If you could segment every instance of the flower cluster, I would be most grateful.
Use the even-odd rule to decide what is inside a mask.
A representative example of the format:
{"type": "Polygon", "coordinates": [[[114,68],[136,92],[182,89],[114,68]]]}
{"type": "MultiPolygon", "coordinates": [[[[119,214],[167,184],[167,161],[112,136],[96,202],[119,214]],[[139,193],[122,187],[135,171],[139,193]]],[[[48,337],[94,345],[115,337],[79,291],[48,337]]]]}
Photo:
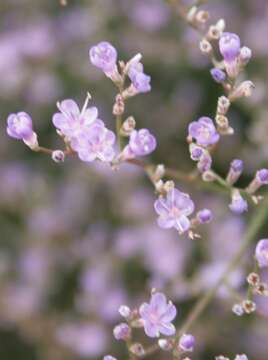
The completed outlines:
{"type": "MultiPolygon", "coordinates": [[[[122,340],[126,341],[131,352],[138,356],[145,355],[145,350],[143,344],[134,342],[132,335],[132,329],[142,327],[146,335],[151,338],[158,338],[158,345],[162,350],[169,351],[175,351],[177,354],[194,351],[195,339],[192,334],[184,334],[177,340],[173,336],[177,333],[174,324],[172,323],[177,314],[176,308],[171,301],[167,301],[166,297],[163,293],[155,292],[153,289],[149,303],[144,303],[137,309],[132,310],[125,305],[123,305],[119,308],[119,312],[126,321],[114,327],[113,333],[116,340],[122,340]],[[167,338],[160,338],[161,335],[167,338]]],[[[103,360],[110,360],[115,359],[110,355],[106,355],[103,360]]]]}

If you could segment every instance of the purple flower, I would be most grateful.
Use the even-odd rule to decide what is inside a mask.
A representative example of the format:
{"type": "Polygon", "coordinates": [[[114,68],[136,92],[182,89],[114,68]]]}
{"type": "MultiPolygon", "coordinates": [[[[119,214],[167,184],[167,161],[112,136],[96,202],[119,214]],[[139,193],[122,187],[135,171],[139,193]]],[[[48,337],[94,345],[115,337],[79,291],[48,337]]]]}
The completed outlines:
{"type": "Polygon", "coordinates": [[[197,218],[199,222],[199,223],[203,224],[205,223],[209,223],[212,219],[212,212],[208,209],[202,209],[204,210],[200,210],[197,214],[197,218]]]}
{"type": "Polygon", "coordinates": [[[237,214],[241,214],[246,211],[248,210],[248,206],[247,201],[243,199],[243,198],[238,190],[234,190],[232,196],[232,201],[229,205],[230,210],[235,213],[237,214]]]}
{"type": "Polygon", "coordinates": [[[195,337],[193,335],[189,334],[183,334],[180,339],[179,342],[179,347],[181,350],[190,352],[194,350],[193,349],[195,344],[195,337]]]}
{"type": "Polygon", "coordinates": [[[129,143],[129,147],[132,153],[137,156],[144,156],[149,154],[155,150],[157,144],[156,141],[155,137],[150,133],[148,129],[141,129],[139,130],[135,130],[131,132],[129,143]]]}
{"type": "Polygon", "coordinates": [[[193,213],[194,209],[194,203],[190,198],[188,194],[183,193],[176,189],[171,189],[167,194],[166,198],[159,197],[159,199],[155,201],[154,206],[155,210],[159,216],[158,219],[158,224],[161,228],[165,228],[165,229],[173,227],[179,231],[179,233],[183,233],[190,228],[190,221],[187,216],[193,213]]]}
{"type": "Polygon", "coordinates": [[[195,139],[198,145],[206,146],[214,144],[219,140],[219,135],[217,132],[212,120],[208,117],[202,117],[197,121],[191,122],[188,129],[189,133],[190,136],[195,139]]]}
{"type": "Polygon", "coordinates": [[[268,239],[263,239],[259,241],[256,247],[255,256],[258,263],[260,267],[268,267],[268,239]]]}
{"type": "Polygon", "coordinates": [[[238,159],[236,159],[231,162],[229,171],[227,175],[226,181],[231,185],[233,185],[239,178],[243,170],[244,165],[242,160],[238,159]]]}
{"type": "Polygon", "coordinates": [[[156,293],[151,296],[150,303],[143,303],[140,307],[139,311],[141,318],[143,321],[144,329],[147,336],[152,337],[159,337],[160,333],[167,336],[171,336],[175,334],[176,331],[175,326],[171,323],[176,316],[177,311],[174,305],[170,302],[167,303],[166,296],[161,293],[156,293]]]}
{"type": "Polygon", "coordinates": [[[268,184],[268,169],[264,169],[266,168],[259,170],[256,172],[256,179],[259,183],[264,184],[268,184]]]}
{"type": "Polygon", "coordinates": [[[205,150],[201,147],[196,145],[197,144],[191,143],[189,148],[190,152],[191,159],[195,161],[199,161],[202,156],[203,155],[205,150]]]}
{"type": "Polygon", "coordinates": [[[141,62],[133,62],[130,66],[128,73],[128,75],[132,83],[132,84],[136,91],[136,93],[145,93],[150,91],[151,89],[150,80],[151,82],[151,77],[145,74],[143,70],[143,66],[141,62]]]}
{"type": "Polygon", "coordinates": [[[226,76],[225,72],[220,69],[216,68],[214,68],[210,70],[211,75],[214,80],[219,83],[224,82],[226,78],[226,76]]]}
{"type": "Polygon", "coordinates": [[[61,131],[64,135],[70,137],[68,138],[73,138],[78,136],[89,128],[96,119],[98,115],[98,111],[96,107],[87,108],[87,105],[89,98],[87,98],[81,113],[78,106],[76,102],[70,99],[65,100],[57,104],[58,108],[59,108],[60,112],[53,115],[53,123],[55,127],[61,131]]]}
{"type": "Polygon", "coordinates": [[[233,33],[230,33],[226,32],[224,33],[223,33],[219,41],[219,46],[220,52],[226,62],[232,62],[239,55],[240,51],[240,40],[239,36],[233,33]]]}
{"type": "Polygon", "coordinates": [[[125,340],[129,339],[131,334],[131,330],[128,324],[126,323],[122,323],[118,325],[113,329],[113,333],[116,340],[125,340]]]}
{"type": "Polygon", "coordinates": [[[106,128],[104,124],[101,120],[96,120],[86,131],[78,137],[72,139],[71,143],[71,147],[77,152],[79,157],[82,161],[91,162],[97,159],[106,162],[110,162],[113,160],[115,153],[114,149],[115,139],[115,134],[111,131],[106,128]]]}
{"type": "Polygon", "coordinates": [[[8,135],[16,139],[24,140],[29,142],[32,138],[34,134],[32,124],[32,120],[30,116],[25,112],[20,112],[16,114],[11,114],[8,116],[7,123],[7,131],[8,135]]]}
{"type": "Polygon", "coordinates": [[[91,48],[89,52],[90,60],[93,65],[99,68],[105,72],[106,73],[112,73],[116,67],[117,57],[117,52],[115,48],[108,42],[103,41],[99,43],[91,48]]]}
{"type": "Polygon", "coordinates": [[[107,355],[103,357],[103,360],[118,360],[116,358],[110,355],[107,355]]]}

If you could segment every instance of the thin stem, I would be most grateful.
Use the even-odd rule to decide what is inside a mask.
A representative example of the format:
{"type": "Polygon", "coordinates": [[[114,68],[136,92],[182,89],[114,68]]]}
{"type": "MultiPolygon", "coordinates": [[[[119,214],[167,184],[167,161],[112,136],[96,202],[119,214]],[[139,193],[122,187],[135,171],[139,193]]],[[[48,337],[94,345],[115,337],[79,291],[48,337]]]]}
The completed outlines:
{"type": "Polygon", "coordinates": [[[123,139],[120,133],[120,132],[122,125],[122,115],[117,115],[116,118],[116,130],[118,141],[118,143],[120,151],[123,149],[123,139]]]}
{"type": "Polygon", "coordinates": [[[200,299],[197,303],[181,328],[177,333],[177,337],[178,337],[185,332],[187,332],[202,313],[216,294],[218,290],[232,272],[235,269],[242,259],[244,254],[259,231],[268,217],[268,198],[266,198],[262,205],[258,210],[256,215],[250,223],[243,242],[240,247],[238,251],[229,264],[216,284],[200,299]]]}
{"type": "MultiPolygon", "coordinates": [[[[250,223],[246,232],[244,240],[241,245],[239,249],[232,259],[220,278],[214,286],[206,293],[201,298],[196,304],[184,323],[181,327],[177,332],[175,336],[176,340],[183,334],[189,331],[189,330],[207,307],[214,297],[219,289],[226,281],[228,277],[233,271],[240,263],[246,251],[251,244],[255,237],[261,229],[265,222],[268,218],[268,195],[265,200],[258,210],[256,215],[250,223]]],[[[146,350],[146,354],[142,357],[144,358],[148,356],[159,350],[157,343],[146,350]]]]}

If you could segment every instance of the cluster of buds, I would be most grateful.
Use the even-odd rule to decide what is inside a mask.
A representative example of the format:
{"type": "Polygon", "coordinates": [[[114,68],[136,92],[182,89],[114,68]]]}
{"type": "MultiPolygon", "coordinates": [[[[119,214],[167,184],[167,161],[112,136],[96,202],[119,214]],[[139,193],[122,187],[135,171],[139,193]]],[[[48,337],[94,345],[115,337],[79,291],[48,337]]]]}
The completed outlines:
{"type": "Polygon", "coordinates": [[[258,295],[264,296],[268,296],[268,287],[266,283],[260,281],[260,278],[258,274],[256,273],[250,273],[247,278],[247,281],[253,292],[254,293],[258,295]]]}
{"type": "Polygon", "coordinates": [[[211,56],[215,62],[213,51],[214,42],[219,40],[225,28],[225,23],[224,19],[219,19],[216,24],[210,25],[205,35],[200,42],[200,49],[202,53],[207,54],[211,56]]]}
{"type": "Polygon", "coordinates": [[[256,311],[256,303],[249,299],[245,299],[247,300],[243,300],[241,303],[237,303],[233,305],[232,310],[233,313],[238,316],[241,316],[245,314],[250,314],[256,311]]]}

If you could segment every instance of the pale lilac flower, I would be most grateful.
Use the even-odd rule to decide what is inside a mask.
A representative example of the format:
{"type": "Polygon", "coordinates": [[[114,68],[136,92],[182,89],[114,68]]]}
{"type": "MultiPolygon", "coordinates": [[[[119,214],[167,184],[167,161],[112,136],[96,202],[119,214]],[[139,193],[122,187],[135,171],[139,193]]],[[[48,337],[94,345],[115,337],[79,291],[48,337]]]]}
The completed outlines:
{"type": "Polygon", "coordinates": [[[116,50],[109,42],[103,41],[92,47],[91,48],[89,52],[90,60],[93,65],[104,71],[102,72],[108,73],[112,73],[116,67],[117,57],[117,52],[116,50]]]}
{"type": "Polygon", "coordinates": [[[98,111],[96,107],[87,108],[89,97],[88,97],[81,112],[76,102],[70,99],[65,100],[57,104],[58,108],[59,108],[60,112],[53,115],[53,123],[55,127],[61,131],[61,133],[70,138],[74,138],[78,136],[89,128],[95,120],[97,120],[98,115],[98,111]]]}
{"type": "Polygon", "coordinates": [[[240,52],[240,40],[239,36],[233,33],[230,33],[226,32],[224,33],[223,33],[219,41],[219,46],[220,52],[226,62],[231,62],[236,59],[240,52]]]}
{"type": "Polygon", "coordinates": [[[197,121],[191,122],[188,129],[189,133],[190,136],[194,139],[195,139],[198,145],[206,146],[214,144],[219,141],[219,135],[214,125],[212,120],[208,117],[202,117],[197,121]]]}
{"type": "Polygon", "coordinates": [[[244,354],[240,355],[236,355],[236,356],[234,360],[248,360],[248,357],[244,354]]]}
{"type": "Polygon", "coordinates": [[[226,78],[226,75],[224,71],[218,68],[214,68],[210,70],[211,75],[214,80],[219,83],[224,82],[226,78]]]}
{"type": "Polygon", "coordinates": [[[190,352],[193,351],[195,343],[195,337],[193,335],[189,334],[183,334],[180,339],[179,342],[179,348],[184,351],[190,352]]]}
{"type": "Polygon", "coordinates": [[[268,239],[263,239],[259,241],[256,247],[255,254],[256,259],[260,267],[268,267],[268,239]]]}
{"type": "Polygon", "coordinates": [[[259,170],[256,172],[256,180],[262,184],[268,184],[268,169],[264,169],[266,168],[259,170]]]}
{"type": "Polygon", "coordinates": [[[252,56],[252,50],[249,48],[245,46],[241,48],[240,53],[240,60],[243,64],[247,64],[251,58],[252,56]]]}
{"type": "Polygon", "coordinates": [[[133,62],[130,66],[128,73],[128,75],[132,83],[132,84],[136,91],[136,93],[145,93],[150,91],[151,89],[150,80],[151,82],[151,77],[145,74],[143,68],[143,64],[140,62],[133,62]]]}
{"type": "Polygon", "coordinates": [[[130,136],[129,143],[129,149],[131,153],[135,156],[144,156],[149,154],[155,150],[157,143],[155,137],[150,133],[148,129],[142,129],[138,130],[133,130],[130,136]]]}
{"type": "Polygon", "coordinates": [[[7,131],[8,135],[16,139],[30,141],[34,134],[33,130],[32,121],[31,117],[25,112],[20,112],[16,114],[11,114],[8,116],[7,123],[7,131]]]}
{"type": "Polygon", "coordinates": [[[160,333],[167,336],[171,336],[175,334],[176,331],[175,326],[171,323],[176,316],[177,311],[175,306],[171,302],[167,302],[165,294],[159,293],[154,293],[151,297],[150,303],[143,303],[140,307],[139,311],[141,318],[143,321],[144,329],[147,336],[152,337],[159,337],[160,333]]]}
{"type": "Polygon", "coordinates": [[[116,326],[113,330],[113,333],[116,340],[125,340],[129,339],[131,334],[131,330],[128,324],[126,323],[120,323],[120,324],[116,326]]]}
{"type": "Polygon", "coordinates": [[[94,123],[77,138],[73,138],[71,142],[71,146],[78,154],[79,158],[83,161],[87,162],[91,162],[97,159],[106,162],[110,162],[114,159],[115,153],[114,146],[116,138],[114,133],[106,128],[104,124],[101,120],[95,120],[94,123]]]}
{"type": "Polygon", "coordinates": [[[189,195],[181,192],[176,189],[171,189],[167,194],[166,198],[159,197],[159,199],[155,201],[154,206],[155,210],[159,216],[158,219],[158,224],[161,228],[165,228],[165,229],[173,227],[179,231],[179,233],[183,233],[190,228],[190,221],[187,216],[193,213],[194,209],[194,204],[189,195]]]}
{"type": "Polygon", "coordinates": [[[233,191],[232,196],[232,201],[229,205],[230,210],[235,213],[237,214],[241,214],[246,211],[248,210],[248,204],[246,200],[244,199],[243,198],[238,190],[237,191],[233,191]]]}
{"type": "Polygon", "coordinates": [[[103,360],[118,360],[116,358],[110,355],[107,355],[103,357],[103,360]]]}
{"type": "Polygon", "coordinates": [[[208,209],[202,209],[204,210],[200,210],[197,214],[197,218],[199,222],[199,223],[203,224],[205,223],[209,223],[212,219],[212,212],[208,209]]]}

